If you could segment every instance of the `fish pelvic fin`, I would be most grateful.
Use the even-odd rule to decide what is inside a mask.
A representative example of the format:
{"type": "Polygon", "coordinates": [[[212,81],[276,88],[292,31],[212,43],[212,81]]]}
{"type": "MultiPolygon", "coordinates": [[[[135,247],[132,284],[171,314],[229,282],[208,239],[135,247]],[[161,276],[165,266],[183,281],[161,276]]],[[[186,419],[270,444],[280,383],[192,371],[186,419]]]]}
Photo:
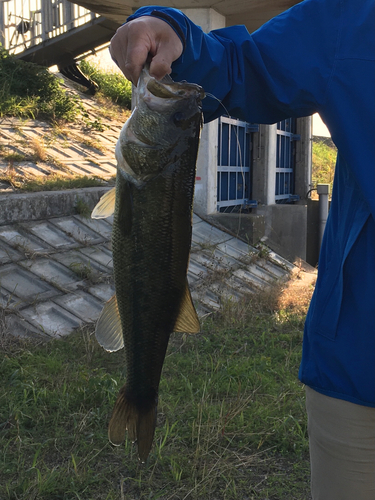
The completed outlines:
{"type": "Polygon", "coordinates": [[[127,395],[126,386],[121,389],[116,402],[109,425],[108,432],[108,436],[111,443],[117,446],[124,442],[126,430],[132,442],[136,442],[138,449],[138,455],[141,462],[145,462],[150,452],[152,446],[156,423],[156,418],[157,402],[155,397],[151,403],[146,405],[142,404],[137,404],[137,402],[127,395]]]}
{"type": "Polygon", "coordinates": [[[117,188],[113,188],[102,196],[97,204],[94,208],[91,214],[91,218],[96,219],[107,218],[113,215],[115,207],[116,189],[117,188]]]}
{"type": "Polygon", "coordinates": [[[200,324],[197,313],[193,304],[191,295],[189,287],[187,280],[186,281],[185,292],[182,300],[179,313],[174,329],[175,332],[182,332],[191,334],[195,334],[200,332],[200,324]]]}
{"type": "Polygon", "coordinates": [[[114,352],[119,350],[124,347],[122,328],[118,308],[116,295],[114,295],[105,305],[96,324],[95,335],[98,342],[104,349],[110,352],[114,352]]]}

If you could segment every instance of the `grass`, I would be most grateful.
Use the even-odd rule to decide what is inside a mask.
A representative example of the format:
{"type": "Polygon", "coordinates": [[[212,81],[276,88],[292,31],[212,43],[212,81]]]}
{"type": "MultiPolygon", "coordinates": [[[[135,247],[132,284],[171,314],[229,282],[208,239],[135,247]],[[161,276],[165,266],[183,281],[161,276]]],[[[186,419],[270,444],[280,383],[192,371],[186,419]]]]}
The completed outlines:
{"type": "Polygon", "coordinates": [[[49,72],[47,68],[31,63],[20,60],[14,56],[9,54],[5,49],[0,46],[0,117],[7,115],[22,118],[42,118],[50,121],[57,120],[61,120],[74,121],[78,114],[79,110],[77,101],[66,93],[62,88],[57,78],[49,72]]]}
{"type": "MultiPolygon", "coordinates": [[[[109,184],[101,179],[91,176],[81,176],[54,174],[47,176],[28,178],[21,174],[16,172],[13,168],[8,168],[7,170],[0,174],[0,182],[6,183],[21,192],[30,192],[51,191],[92,187],[99,187],[109,184]]],[[[82,213],[83,208],[78,202],[77,213],[82,213]]]]}
{"type": "MultiPolygon", "coordinates": [[[[71,95],[61,85],[62,81],[57,78],[44,67],[17,59],[0,46],[0,116],[14,116],[20,118],[42,119],[51,122],[73,122],[79,119],[85,124],[86,128],[101,131],[106,129],[99,116],[94,119],[90,118],[77,97],[71,95]]],[[[131,109],[131,83],[118,73],[101,71],[86,61],[82,61],[80,65],[82,70],[99,85],[99,92],[97,98],[103,105],[103,109],[100,114],[105,118],[118,117],[123,108],[131,109]],[[110,106],[111,102],[118,106],[110,106]]]]}
{"type": "Polygon", "coordinates": [[[102,71],[95,65],[90,63],[86,60],[82,60],[80,63],[80,67],[82,72],[98,84],[99,88],[99,94],[112,100],[113,103],[123,106],[129,109],[131,108],[131,93],[132,89],[131,82],[127,80],[124,76],[114,71],[102,71]]]}
{"type": "Polygon", "coordinates": [[[313,184],[322,183],[330,184],[330,191],[332,194],[332,189],[334,176],[337,153],[337,149],[330,138],[322,139],[314,138],[312,156],[312,178],[313,184]]]}
{"type": "Polygon", "coordinates": [[[308,449],[303,389],[297,380],[304,317],[311,289],[294,297],[292,291],[281,294],[276,287],[271,293],[252,295],[241,303],[227,302],[220,314],[205,317],[201,334],[193,336],[172,335],[162,375],[155,442],[147,463],[143,465],[138,462],[134,446],[128,441],[118,448],[108,444],[106,428],[119,389],[124,382],[124,352],[106,353],[96,343],[91,330],[86,328],[66,338],[44,342],[12,339],[5,334],[0,339],[0,499],[5,500],[89,500],[182,499],[310,500],[308,478],[308,449]]]}

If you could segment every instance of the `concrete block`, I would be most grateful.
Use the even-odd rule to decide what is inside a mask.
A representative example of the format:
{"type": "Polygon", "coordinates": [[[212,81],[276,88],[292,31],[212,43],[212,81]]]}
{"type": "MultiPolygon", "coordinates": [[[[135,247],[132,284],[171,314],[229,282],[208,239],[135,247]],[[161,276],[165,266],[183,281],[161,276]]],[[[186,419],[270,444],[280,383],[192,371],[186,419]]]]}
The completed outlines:
{"type": "Polygon", "coordinates": [[[27,254],[28,253],[34,254],[35,253],[46,253],[52,250],[52,247],[38,238],[28,233],[21,228],[14,225],[0,227],[0,239],[4,240],[11,246],[20,252],[27,254]]]}
{"type": "Polygon", "coordinates": [[[77,280],[90,280],[95,282],[109,276],[109,269],[101,265],[79,251],[75,250],[70,250],[72,251],[61,253],[57,253],[53,255],[53,260],[54,260],[65,266],[70,270],[77,275],[77,280]]]}
{"type": "Polygon", "coordinates": [[[256,283],[252,282],[247,282],[241,279],[236,276],[232,276],[228,281],[228,286],[229,284],[231,288],[239,293],[243,296],[243,295],[247,295],[252,293],[256,293],[259,291],[259,287],[254,284],[256,283]]]}
{"type": "Polygon", "coordinates": [[[59,294],[58,290],[47,283],[39,279],[32,273],[22,268],[16,264],[8,264],[0,268],[0,278],[1,286],[12,295],[20,298],[26,302],[31,303],[37,301],[42,301],[59,294]]]}
{"type": "Polygon", "coordinates": [[[45,335],[41,330],[32,325],[24,319],[12,314],[5,317],[5,334],[10,335],[21,338],[30,338],[30,337],[41,340],[46,340],[51,337],[45,335]]]}
{"type": "Polygon", "coordinates": [[[23,261],[20,264],[31,272],[58,288],[67,288],[69,289],[76,288],[81,281],[76,273],[75,273],[65,266],[53,260],[45,258],[39,258],[39,259],[23,261]]]}
{"type": "Polygon", "coordinates": [[[93,219],[84,217],[79,215],[75,215],[74,218],[78,220],[81,223],[88,227],[93,231],[99,234],[105,239],[110,239],[112,234],[112,225],[108,223],[106,219],[93,219]]]}
{"type": "Polygon", "coordinates": [[[19,252],[8,245],[4,242],[0,242],[0,265],[5,264],[11,262],[15,262],[25,257],[19,252]]]}
{"type": "Polygon", "coordinates": [[[219,296],[208,289],[207,289],[202,292],[203,293],[194,294],[193,298],[196,297],[198,298],[196,299],[210,310],[212,311],[216,311],[220,309],[221,302],[219,296]]]}
{"type": "Polygon", "coordinates": [[[113,269],[113,261],[112,252],[102,245],[97,245],[97,246],[81,248],[80,252],[87,256],[91,263],[92,260],[111,270],[113,269]]]}
{"type": "Polygon", "coordinates": [[[265,233],[265,220],[263,216],[254,214],[238,213],[219,213],[210,216],[210,220],[212,220],[214,224],[218,223],[231,232],[231,234],[252,245],[256,245],[265,233]]]}
{"type": "Polygon", "coordinates": [[[80,221],[73,217],[65,217],[63,218],[51,219],[51,222],[60,229],[80,243],[87,245],[99,243],[103,241],[103,239],[101,235],[93,231],[86,225],[81,223],[80,221]]]}
{"type": "Polygon", "coordinates": [[[92,295],[104,302],[106,302],[111,299],[111,298],[115,293],[115,289],[114,285],[102,283],[97,285],[93,286],[88,289],[88,292],[92,295]]]}
{"type": "Polygon", "coordinates": [[[209,270],[213,270],[224,271],[229,268],[223,262],[221,258],[216,258],[216,255],[213,253],[208,253],[202,252],[194,255],[194,262],[200,264],[205,267],[209,270]]]}
{"type": "Polygon", "coordinates": [[[255,248],[240,240],[236,238],[230,238],[225,242],[218,245],[217,248],[224,253],[236,259],[241,260],[247,257],[251,258],[251,255],[258,252],[255,248]]]}
{"type": "Polygon", "coordinates": [[[261,240],[275,252],[291,262],[293,262],[298,258],[306,261],[306,245],[307,223],[307,206],[303,204],[300,205],[279,204],[259,207],[256,210],[259,215],[264,215],[266,223],[265,232],[265,238],[261,240]]]}
{"type": "Polygon", "coordinates": [[[96,321],[100,314],[103,308],[103,303],[99,300],[91,295],[82,291],[77,291],[76,293],[62,296],[55,299],[54,302],[62,307],[82,320],[82,322],[90,323],[96,321]]]}
{"type": "Polygon", "coordinates": [[[262,288],[268,285],[272,281],[272,277],[268,276],[266,273],[262,273],[256,266],[251,266],[251,268],[245,269],[239,269],[234,272],[233,276],[237,277],[240,281],[244,282],[249,285],[251,289],[253,289],[258,287],[262,288]]]}
{"type": "Polygon", "coordinates": [[[188,271],[190,274],[196,276],[199,280],[208,274],[208,272],[207,268],[203,266],[199,263],[195,261],[195,256],[191,256],[190,259],[188,271]]]}
{"type": "Polygon", "coordinates": [[[193,225],[192,239],[195,243],[199,243],[205,245],[215,245],[221,243],[230,239],[230,236],[204,221],[202,221],[193,225]]]}
{"type": "Polygon", "coordinates": [[[193,213],[193,215],[192,220],[193,224],[197,224],[197,223],[202,221],[202,219],[195,213],[193,213]]]}
{"type": "Polygon", "coordinates": [[[0,224],[11,223],[17,221],[39,220],[54,217],[58,217],[70,215],[76,213],[76,204],[79,199],[88,205],[91,210],[96,204],[109,188],[105,187],[94,187],[92,188],[75,189],[60,191],[30,193],[19,193],[3,194],[0,198],[0,224]]]}
{"type": "Polygon", "coordinates": [[[199,280],[199,277],[188,270],[187,277],[188,283],[190,288],[193,289],[195,285],[196,285],[199,280]]]}
{"type": "Polygon", "coordinates": [[[82,320],[70,313],[65,309],[53,302],[49,301],[29,307],[20,311],[20,315],[37,328],[42,330],[42,332],[50,336],[58,338],[58,337],[67,335],[71,333],[82,324],[82,320]]]}
{"type": "Polygon", "coordinates": [[[289,274],[289,270],[285,269],[282,267],[277,266],[273,265],[273,263],[268,261],[267,259],[262,259],[257,262],[258,267],[262,268],[263,272],[265,271],[274,279],[279,279],[289,274]]]}
{"type": "MultiPolygon", "coordinates": [[[[86,159],[82,159],[76,158],[72,161],[70,157],[62,160],[68,169],[72,172],[80,176],[85,175],[89,176],[93,175],[104,178],[108,178],[114,176],[116,173],[116,167],[107,164],[102,165],[98,160],[92,161],[86,159]]],[[[59,154],[61,157],[61,150],[59,154]]]]}
{"type": "Polygon", "coordinates": [[[31,232],[36,236],[42,240],[45,241],[55,249],[70,248],[78,247],[78,243],[74,239],[70,237],[64,232],[52,224],[48,221],[44,221],[42,222],[30,222],[21,224],[19,225],[31,232]]]}
{"type": "Polygon", "coordinates": [[[4,309],[18,309],[25,306],[25,304],[23,301],[16,297],[8,291],[3,288],[0,287],[0,306],[4,309]]]}

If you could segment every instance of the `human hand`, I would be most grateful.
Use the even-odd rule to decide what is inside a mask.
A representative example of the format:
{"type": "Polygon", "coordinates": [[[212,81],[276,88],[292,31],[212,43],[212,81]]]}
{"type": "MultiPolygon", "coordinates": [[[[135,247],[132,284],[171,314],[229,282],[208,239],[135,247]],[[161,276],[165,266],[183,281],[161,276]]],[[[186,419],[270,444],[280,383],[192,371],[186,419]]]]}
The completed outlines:
{"type": "Polygon", "coordinates": [[[150,75],[159,80],[163,78],[166,74],[170,74],[172,62],[179,58],[182,53],[183,47],[181,40],[170,25],[164,21],[155,17],[143,16],[121,26],[111,40],[110,47],[110,53],[112,58],[124,74],[126,78],[136,85],[138,81],[141,71],[146,62],[150,63],[150,75]]]}

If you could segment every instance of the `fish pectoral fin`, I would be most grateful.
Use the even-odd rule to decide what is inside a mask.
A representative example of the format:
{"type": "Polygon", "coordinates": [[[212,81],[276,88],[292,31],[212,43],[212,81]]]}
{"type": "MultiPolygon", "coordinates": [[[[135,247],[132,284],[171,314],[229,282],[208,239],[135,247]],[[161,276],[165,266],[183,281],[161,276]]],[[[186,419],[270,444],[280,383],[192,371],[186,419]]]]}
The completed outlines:
{"type": "Polygon", "coordinates": [[[117,188],[113,188],[102,196],[97,204],[92,211],[91,218],[96,219],[107,218],[113,215],[115,207],[116,189],[117,188]]]}
{"type": "Polygon", "coordinates": [[[188,282],[186,281],[185,293],[181,303],[179,314],[174,328],[174,332],[182,332],[191,334],[195,334],[200,332],[200,323],[195,308],[193,304],[188,282]]]}
{"type": "Polygon", "coordinates": [[[125,438],[126,431],[127,429],[130,440],[137,443],[138,451],[138,455],[141,462],[145,462],[150,452],[153,441],[156,423],[156,402],[152,401],[147,405],[137,405],[136,401],[132,398],[127,397],[126,392],[126,385],[120,391],[112,414],[108,429],[108,436],[111,443],[117,446],[121,444],[125,438]]]}
{"type": "Polygon", "coordinates": [[[116,295],[114,295],[105,305],[96,324],[95,335],[98,342],[104,349],[110,352],[114,352],[119,350],[124,347],[124,343],[120,318],[118,308],[116,295]]]}

